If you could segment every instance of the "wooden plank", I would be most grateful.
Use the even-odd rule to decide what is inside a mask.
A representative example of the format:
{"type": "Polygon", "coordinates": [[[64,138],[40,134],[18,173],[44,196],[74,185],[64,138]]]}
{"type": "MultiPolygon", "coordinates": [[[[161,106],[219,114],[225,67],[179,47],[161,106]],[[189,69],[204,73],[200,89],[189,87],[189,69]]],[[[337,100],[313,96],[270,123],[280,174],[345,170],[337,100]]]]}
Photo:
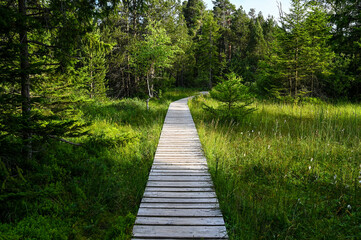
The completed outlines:
{"type": "Polygon", "coordinates": [[[179,209],[177,208],[184,209],[202,209],[206,208],[211,209],[218,209],[219,207],[218,203],[141,203],[140,208],[158,208],[165,209],[163,208],[170,209],[168,208],[175,209],[179,209]]]}
{"type": "Polygon", "coordinates": [[[190,157],[190,156],[181,157],[167,156],[168,157],[160,156],[156,155],[154,159],[154,161],[159,160],[161,160],[165,161],[163,160],[175,161],[179,160],[188,161],[195,161],[199,160],[197,161],[203,160],[201,161],[208,162],[205,160],[207,159],[202,156],[194,156],[190,157]]]}
{"type": "Polygon", "coordinates": [[[217,198],[213,197],[207,198],[208,197],[202,198],[188,198],[184,197],[180,198],[165,198],[167,197],[162,198],[144,197],[143,196],[142,203],[149,203],[216,203],[218,202],[217,198]]]}
{"type": "Polygon", "coordinates": [[[213,192],[150,192],[146,191],[143,196],[149,198],[209,198],[216,197],[216,194],[213,192]]]}
{"type": "Polygon", "coordinates": [[[133,237],[143,237],[166,238],[174,238],[191,239],[200,238],[204,239],[209,238],[227,238],[226,230],[224,226],[159,226],[139,225],[135,225],[133,229],[133,237]]]}
{"type": "Polygon", "coordinates": [[[149,172],[151,173],[186,173],[184,172],[189,173],[208,173],[208,170],[203,169],[197,170],[176,170],[160,169],[154,169],[149,172]]]}
{"type": "Polygon", "coordinates": [[[175,165],[184,165],[186,164],[191,165],[189,164],[196,165],[203,165],[207,166],[207,162],[204,160],[196,160],[182,159],[176,160],[178,159],[172,160],[160,160],[158,159],[156,160],[152,163],[156,165],[160,164],[175,165]]]}
{"type": "Polygon", "coordinates": [[[160,225],[165,226],[169,225],[176,226],[220,226],[224,225],[224,222],[222,217],[140,217],[136,219],[135,224],[140,225],[160,225]]]}
{"type": "Polygon", "coordinates": [[[170,152],[168,153],[159,153],[156,155],[163,156],[172,157],[173,155],[173,157],[177,156],[182,157],[191,156],[189,157],[199,156],[203,157],[204,155],[201,153],[200,152],[196,153],[192,153],[182,152],[178,153],[174,152],[170,152]]]}
{"type": "Polygon", "coordinates": [[[162,162],[153,162],[153,166],[163,166],[161,165],[166,166],[200,166],[207,167],[206,161],[205,163],[200,163],[184,162],[170,162],[164,161],[162,162]]]}
{"type": "Polygon", "coordinates": [[[182,165],[178,166],[174,165],[171,166],[167,165],[163,165],[157,164],[152,166],[152,170],[158,169],[162,169],[165,170],[165,169],[172,170],[208,170],[208,167],[205,165],[182,165]]]}
{"type": "Polygon", "coordinates": [[[218,209],[174,209],[162,208],[164,209],[158,208],[139,208],[138,212],[138,216],[147,217],[145,216],[162,217],[214,217],[222,217],[222,212],[218,209]]]}
{"type": "Polygon", "coordinates": [[[150,181],[165,181],[167,182],[171,181],[190,182],[200,182],[204,181],[206,181],[204,182],[211,181],[211,178],[208,176],[156,176],[150,175],[148,179],[150,181]]]}
{"type": "Polygon", "coordinates": [[[197,182],[175,182],[157,181],[148,181],[147,186],[150,187],[212,187],[213,185],[211,181],[197,182]]]}
{"type": "Polygon", "coordinates": [[[153,172],[153,170],[150,174],[150,175],[155,176],[209,176],[211,175],[207,172],[200,172],[198,173],[182,171],[183,172],[153,172]]]}
{"type": "Polygon", "coordinates": [[[195,188],[197,187],[190,188],[182,187],[184,188],[176,187],[178,188],[164,187],[146,187],[145,191],[152,192],[213,192],[214,190],[213,188],[209,187],[203,187],[195,188]]]}
{"type": "MultiPolygon", "coordinates": [[[[131,240],[159,240],[159,238],[131,238],[131,240]]],[[[161,238],[161,240],[178,240],[181,238],[161,238]]],[[[205,239],[208,240],[219,240],[219,238],[207,238],[205,239]]],[[[203,240],[206,238],[193,238],[191,239],[196,239],[203,240]]],[[[224,238],[227,239],[229,238],[224,238]]]]}

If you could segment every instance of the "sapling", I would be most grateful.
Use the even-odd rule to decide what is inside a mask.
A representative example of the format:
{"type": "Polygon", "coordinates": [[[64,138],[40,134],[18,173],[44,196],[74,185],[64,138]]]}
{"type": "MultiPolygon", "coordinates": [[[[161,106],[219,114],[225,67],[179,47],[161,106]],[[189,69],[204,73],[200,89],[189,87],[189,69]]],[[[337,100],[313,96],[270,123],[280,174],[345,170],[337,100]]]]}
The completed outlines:
{"type": "Polygon", "coordinates": [[[242,117],[254,111],[256,109],[248,107],[251,103],[250,99],[249,88],[242,84],[242,78],[237,76],[233,72],[226,75],[226,79],[224,79],[211,90],[210,93],[211,98],[221,102],[221,107],[215,109],[206,105],[205,104],[205,109],[212,113],[216,115],[220,115],[224,117],[242,117]]]}

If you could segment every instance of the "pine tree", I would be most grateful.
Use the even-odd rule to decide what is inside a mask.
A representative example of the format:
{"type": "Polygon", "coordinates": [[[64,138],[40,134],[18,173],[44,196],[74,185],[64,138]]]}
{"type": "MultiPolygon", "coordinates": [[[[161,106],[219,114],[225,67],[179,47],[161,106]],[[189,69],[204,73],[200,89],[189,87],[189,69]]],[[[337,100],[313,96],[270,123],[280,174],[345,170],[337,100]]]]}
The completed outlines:
{"type": "Polygon", "coordinates": [[[220,27],[220,29],[221,37],[219,38],[218,49],[219,47],[220,56],[223,55],[225,56],[228,62],[230,62],[232,57],[232,47],[230,39],[231,35],[231,29],[230,29],[232,22],[233,14],[235,10],[235,6],[228,1],[230,0],[217,0],[213,1],[214,6],[213,9],[214,16],[218,23],[220,27]]]}
{"type": "MultiPolygon", "coordinates": [[[[219,54],[217,46],[217,43],[221,35],[219,31],[220,28],[213,16],[212,12],[206,11],[204,18],[203,23],[200,29],[200,32],[197,37],[196,44],[197,66],[199,72],[198,76],[203,76],[201,75],[206,73],[208,81],[208,87],[212,89],[214,75],[218,74],[224,65],[222,61],[220,61],[219,54]]],[[[224,59],[223,55],[221,59],[224,59]]]]}
{"type": "Polygon", "coordinates": [[[76,130],[74,122],[70,121],[60,121],[56,119],[56,115],[48,116],[43,112],[41,97],[37,94],[38,86],[42,81],[46,81],[46,77],[65,70],[68,66],[74,63],[76,52],[79,47],[81,36],[91,28],[90,23],[101,11],[105,12],[112,4],[107,1],[95,2],[91,0],[85,1],[63,1],[59,0],[41,1],[32,1],[20,0],[16,1],[0,1],[2,16],[6,16],[0,23],[0,58],[0,69],[2,81],[1,86],[0,130],[2,139],[11,137],[17,139],[21,136],[22,142],[22,150],[24,157],[28,159],[32,158],[33,143],[38,139],[52,136],[58,138],[76,130]]]}
{"type": "Polygon", "coordinates": [[[306,9],[305,4],[300,1],[302,0],[292,0],[291,5],[290,13],[284,15],[286,16],[281,17],[281,23],[282,27],[278,33],[277,39],[280,43],[281,48],[282,52],[280,56],[284,63],[285,67],[283,70],[283,74],[287,79],[289,83],[288,87],[290,95],[295,96],[299,95],[299,90],[305,78],[305,74],[306,60],[303,54],[304,48],[306,47],[307,35],[307,30],[305,27],[305,19],[306,9]]]}
{"type": "Polygon", "coordinates": [[[86,93],[90,98],[94,98],[103,99],[106,97],[107,83],[105,78],[107,73],[106,56],[112,49],[112,45],[105,43],[101,40],[100,33],[99,29],[96,30],[90,33],[86,34],[82,42],[83,44],[83,53],[81,57],[81,63],[83,66],[82,70],[85,74],[83,81],[84,89],[86,89],[86,93]]]}
{"type": "Polygon", "coordinates": [[[303,51],[306,61],[306,70],[309,82],[307,83],[312,95],[320,88],[319,83],[317,77],[319,75],[330,74],[331,66],[334,55],[329,44],[329,40],[332,38],[331,31],[331,27],[329,23],[329,17],[324,9],[321,5],[314,2],[310,2],[309,5],[309,9],[306,15],[305,27],[308,33],[306,41],[306,45],[303,51]]]}
{"type": "Polygon", "coordinates": [[[201,25],[201,21],[205,8],[204,2],[201,0],[187,0],[189,1],[182,3],[184,4],[183,9],[183,14],[189,30],[189,35],[194,36],[198,30],[201,25]]]}

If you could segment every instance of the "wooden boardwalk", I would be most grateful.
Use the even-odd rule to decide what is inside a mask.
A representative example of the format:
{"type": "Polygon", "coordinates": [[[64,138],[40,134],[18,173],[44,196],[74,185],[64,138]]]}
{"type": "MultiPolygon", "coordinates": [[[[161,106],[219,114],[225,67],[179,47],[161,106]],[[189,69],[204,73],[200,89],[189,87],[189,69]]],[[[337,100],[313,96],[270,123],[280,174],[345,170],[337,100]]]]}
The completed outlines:
{"type": "Polygon", "coordinates": [[[133,239],[226,239],[228,238],[222,214],[219,208],[217,197],[213,189],[212,181],[208,171],[206,159],[202,153],[200,141],[191,114],[187,105],[188,98],[171,103],[165,121],[155,156],[154,161],[133,230],[133,239]]]}

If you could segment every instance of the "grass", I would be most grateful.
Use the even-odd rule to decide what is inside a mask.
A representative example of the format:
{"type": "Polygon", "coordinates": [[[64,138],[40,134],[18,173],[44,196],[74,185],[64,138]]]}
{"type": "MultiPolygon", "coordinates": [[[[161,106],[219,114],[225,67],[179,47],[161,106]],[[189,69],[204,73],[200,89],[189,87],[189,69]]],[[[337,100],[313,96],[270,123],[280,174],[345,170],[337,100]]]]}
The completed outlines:
{"type": "Polygon", "coordinates": [[[146,111],[146,101],[137,99],[111,100],[103,102],[89,101],[79,106],[81,114],[77,117],[82,121],[91,124],[87,129],[90,134],[77,139],[67,139],[84,144],[80,147],[75,146],[49,139],[42,144],[30,163],[19,160],[16,164],[8,164],[9,159],[0,159],[0,181],[1,185],[0,200],[0,239],[120,239],[130,239],[135,217],[143,194],[163,123],[169,103],[174,100],[194,94],[194,91],[178,89],[166,92],[162,98],[150,100],[150,110],[146,111]]]}
{"type": "Polygon", "coordinates": [[[239,122],[222,122],[214,118],[202,109],[202,104],[205,103],[210,106],[215,106],[219,103],[207,97],[196,97],[189,103],[208,162],[221,208],[224,215],[230,239],[361,239],[361,106],[356,104],[322,104],[318,105],[306,104],[302,105],[255,102],[253,106],[259,109],[239,122]]]}

